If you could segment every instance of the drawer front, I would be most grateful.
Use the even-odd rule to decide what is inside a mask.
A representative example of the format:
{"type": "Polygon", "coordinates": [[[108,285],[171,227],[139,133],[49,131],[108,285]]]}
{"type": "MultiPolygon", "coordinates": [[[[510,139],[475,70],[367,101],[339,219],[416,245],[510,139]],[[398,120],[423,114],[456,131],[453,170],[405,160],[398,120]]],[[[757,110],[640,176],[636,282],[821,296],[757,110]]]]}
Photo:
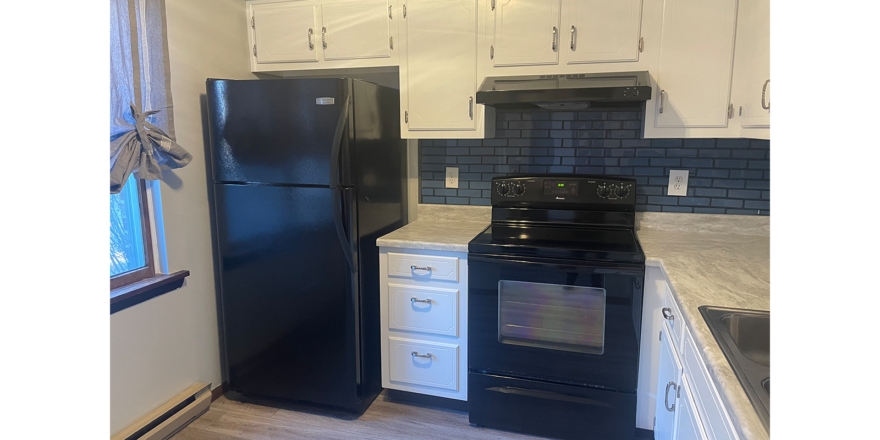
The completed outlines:
{"type": "Polygon", "coordinates": [[[681,346],[682,330],[684,325],[680,310],[667,283],[664,283],[665,291],[663,298],[661,313],[663,316],[663,321],[667,323],[671,331],[671,336],[675,346],[680,348],[681,346]]]}
{"type": "Polygon", "coordinates": [[[728,415],[704,364],[697,351],[689,330],[685,330],[682,361],[693,392],[696,405],[705,429],[710,439],[719,440],[732,440],[737,438],[728,415]]]}
{"type": "Polygon", "coordinates": [[[409,278],[416,280],[437,280],[459,282],[459,258],[455,257],[445,257],[425,255],[405,254],[388,252],[388,276],[395,277],[409,278]]]}
{"type": "Polygon", "coordinates": [[[393,337],[389,337],[389,365],[390,381],[400,383],[416,385],[449,390],[458,390],[458,377],[459,345],[446,344],[393,337]]]}
{"type": "Polygon", "coordinates": [[[458,337],[458,316],[459,290],[392,284],[388,284],[389,299],[388,304],[389,328],[397,330],[428,333],[458,337]]]}

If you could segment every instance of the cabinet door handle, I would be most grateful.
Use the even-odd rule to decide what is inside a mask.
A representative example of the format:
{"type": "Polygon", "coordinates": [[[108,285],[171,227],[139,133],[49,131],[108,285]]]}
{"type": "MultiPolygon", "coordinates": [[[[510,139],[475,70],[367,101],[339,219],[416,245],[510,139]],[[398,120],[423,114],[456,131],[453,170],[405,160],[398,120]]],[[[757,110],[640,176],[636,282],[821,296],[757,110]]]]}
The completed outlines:
{"type": "Polygon", "coordinates": [[[310,50],[314,49],[313,40],[312,35],[313,37],[313,33],[314,33],[312,28],[309,28],[308,31],[308,40],[309,48],[310,50]]]}
{"type": "Polygon", "coordinates": [[[675,403],[673,403],[671,407],[669,406],[668,401],[668,393],[671,387],[677,390],[678,386],[675,382],[671,381],[667,384],[664,397],[664,406],[668,412],[674,412],[675,410],[675,403]]]}
{"type": "Polygon", "coordinates": [[[430,299],[418,299],[414,297],[410,299],[412,303],[425,303],[429,304],[433,301],[430,299]]]}
{"type": "Polygon", "coordinates": [[[666,93],[665,90],[661,90],[660,94],[659,111],[662,114],[664,111],[664,105],[666,93]]]}
{"type": "Polygon", "coordinates": [[[766,89],[770,82],[770,78],[766,80],[762,88],[761,101],[762,108],[769,111],[770,110],[770,106],[769,101],[765,102],[766,89]]]}
{"type": "Polygon", "coordinates": [[[322,27],[322,45],[325,50],[327,48],[326,37],[326,27],[322,27]]]}
{"type": "Polygon", "coordinates": [[[558,33],[557,27],[554,26],[552,29],[552,50],[555,51],[557,50],[557,31],[558,33]]]}
{"type": "Polygon", "coordinates": [[[423,267],[412,265],[411,268],[411,270],[421,270],[430,271],[432,270],[431,267],[425,266],[427,267],[423,267]]]}
{"type": "Polygon", "coordinates": [[[669,320],[674,320],[675,318],[673,314],[671,313],[671,309],[666,307],[663,307],[661,311],[664,318],[664,319],[669,320]]]}
{"type": "Polygon", "coordinates": [[[474,110],[473,106],[474,102],[473,101],[473,97],[470,97],[469,100],[469,115],[471,120],[473,120],[474,114],[474,110]]]}
{"type": "Polygon", "coordinates": [[[573,25],[571,28],[571,41],[570,48],[573,52],[575,49],[575,39],[576,27],[573,25]]]}
{"type": "Polygon", "coordinates": [[[415,357],[424,358],[428,358],[428,359],[432,358],[432,354],[430,353],[423,354],[423,355],[418,353],[417,351],[413,351],[411,354],[411,356],[415,357]]]}
{"type": "Polygon", "coordinates": [[[388,8],[388,15],[389,19],[392,19],[392,5],[389,5],[388,8]]]}

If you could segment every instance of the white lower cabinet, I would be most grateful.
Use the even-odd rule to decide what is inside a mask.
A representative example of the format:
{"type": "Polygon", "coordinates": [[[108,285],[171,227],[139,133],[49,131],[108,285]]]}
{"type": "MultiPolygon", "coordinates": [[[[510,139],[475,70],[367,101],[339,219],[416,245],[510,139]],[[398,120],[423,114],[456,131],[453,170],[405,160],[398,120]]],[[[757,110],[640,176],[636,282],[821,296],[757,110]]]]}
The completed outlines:
{"type": "Polygon", "coordinates": [[[389,382],[405,385],[415,385],[457,391],[458,387],[458,345],[423,341],[419,340],[389,337],[389,354],[388,358],[389,372],[389,382]]]}
{"type": "Polygon", "coordinates": [[[637,428],[653,429],[655,440],[738,440],[738,436],[716,387],[699,353],[687,324],[674,297],[669,281],[661,267],[650,265],[646,267],[637,412],[637,428]]]}
{"type": "Polygon", "coordinates": [[[663,325],[659,336],[660,348],[660,354],[658,366],[656,395],[657,395],[655,412],[654,433],[655,439],[674,439],[676,416],[676,410],[682,375],[682,367],[671,339],[668,325],[663,325]]]}
{"type": "Polygon", "coordinates": [[[708,437],[700,420],[700,417],[696,410],[696,405],[693,398],[693,394],[686,377],[683,376],[680,386],[682,388],[676,413],[676,432],[674,438],[677,440],[708,440],[708,437]]]}
{"type": "Polygon", "coordinates": [[[467,254],[463,253],[381,247],[380,252],[380,299],[382,380],[384,388],[467,401],[467,254]]]}

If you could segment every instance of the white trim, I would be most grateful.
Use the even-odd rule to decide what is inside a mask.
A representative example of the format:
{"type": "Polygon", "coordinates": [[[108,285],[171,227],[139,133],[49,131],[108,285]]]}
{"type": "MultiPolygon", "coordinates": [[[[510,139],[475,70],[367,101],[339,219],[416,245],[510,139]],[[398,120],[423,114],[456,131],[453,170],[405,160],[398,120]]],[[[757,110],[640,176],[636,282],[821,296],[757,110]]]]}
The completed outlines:
{"type": "Polygon", "coordinates": [[[146,187],[148,216],[150,224],[152,247],[153,252],[151,257],[153,261],[156,273],[169,273],[165,240],[164,224],[161,200],[160,181],[147,181],[146,187]]]}

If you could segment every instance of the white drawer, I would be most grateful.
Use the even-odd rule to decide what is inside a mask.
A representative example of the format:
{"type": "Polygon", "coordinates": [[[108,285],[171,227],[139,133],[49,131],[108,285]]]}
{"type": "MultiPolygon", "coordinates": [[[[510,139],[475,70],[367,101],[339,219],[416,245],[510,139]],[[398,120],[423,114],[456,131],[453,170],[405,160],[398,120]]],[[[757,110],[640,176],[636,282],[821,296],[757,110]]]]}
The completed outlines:
{"type": "Polygon", "coordinates": [[[684,326],[683,318],[677,303],[674,298],[670,288],[665,281],[663,284],[665,291],[663,296],[662,307],[660,312],[663,316],[662,321],[667,323],[671,331],[671,337],[675,346],[680,349],[681,348],[682,330],[684,326]]]}
{"type": "Polygon", "coordinates": [[[388,283],[389,299],[388,303],[389,323],[389,328],[398,330],[429,333],[450,336],[458,336],[458,316],[459,290],[394,284],[388,283]]]}
{"type": "Polygon", "coordinates": [[[458,390],[458,377],[459,345],[420,341],[393,337],[389,337],[389,378],[391,382],[403,383],[450,390],[458,390]]]}
{"type": "Polygon", "coordinates": [[[696,405],[708,437],[715,440],[733,440],[738,438],[735,433],[732,424],[711,378],[695,346],[690,330],[686,329],[684,333],[682,362],[693,392],[696,405]]]}
{"type": "Polygon", "coordinates": [[[425,255],[405,254],[388,252],[388,276],[395,277],[402,277],[417,280],[433,280],[450,281],[459,282],[459,258],[455,257],[445,257],[425,255]]]}

